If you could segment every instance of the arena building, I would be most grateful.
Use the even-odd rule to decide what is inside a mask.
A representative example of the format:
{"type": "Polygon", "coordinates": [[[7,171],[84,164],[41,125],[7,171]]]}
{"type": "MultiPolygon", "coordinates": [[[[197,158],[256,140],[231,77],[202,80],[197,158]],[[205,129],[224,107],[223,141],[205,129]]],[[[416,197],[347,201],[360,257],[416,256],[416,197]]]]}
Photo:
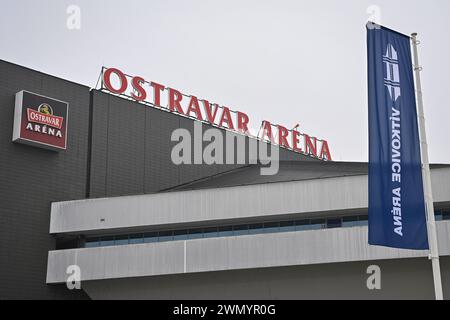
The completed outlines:
{"type": "MultiPolygon", "coordinates": [[[[366,163],[333,162],[328,144],[308,136],[302,151],[295,150],[281,127],[279,172],[275,175],[261,175],[261,163],[254,163],[247,154],[244,164],[174,164],[170,157],[174,144],[170,136],[179,127],[194,133],[195,122],[205,129],[215,127],[225,131],[229,129],[188,114],[179,114],[104,88],[94,89],[0,60],[0,103],[3,113],[0,137],[0,174],[3,187],[0,205],[1,246],[0,299],[366,299],[434,299],[431,264],[426,251],[411,251],[369,246],[367,236],[368,180],[366,163]],[[381,272],[381,290],[368,290],[367,283],[369,266],[378,266],[381,272]],[[80,269],[81,290],[69,290],[65,282],[72,276],[73,265],[80,269]]],[[[432,165],[432,178],[444,292],[444,298],[450,298],[450,165],[432,165]]],[[[247,147],[254,137],[245,136],[247,147]]]]}

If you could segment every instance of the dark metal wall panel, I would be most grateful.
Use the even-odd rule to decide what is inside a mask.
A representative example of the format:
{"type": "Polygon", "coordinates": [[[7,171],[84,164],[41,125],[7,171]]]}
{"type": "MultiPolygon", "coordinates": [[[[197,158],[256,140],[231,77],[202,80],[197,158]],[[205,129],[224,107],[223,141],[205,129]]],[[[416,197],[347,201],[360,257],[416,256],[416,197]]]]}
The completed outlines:
{"type": "MultiPolygon", "coordinates": [[[[171,142],[171,136],[174,130],[178,128],[186,129],[194,140],[194,120],[144,105],[96,90],[92,91],[93,101],[92,147],[91,154],[90,197],[94,198],[132,194],[151,193],[163,190],[242,167],[242,165],[210,165],[202,164],[182,165],[176,166],[171,159],[171,151],[176,142],[171,142]]],[[[311,160],[313,159],[284,149],[280,149],[280,159],[285,160],[311,160]]],[[[202,124],[202,134],[213,126],[202,124]]],[[[248,163],[248,145],[249,138],[246,137],[246,160],[248,163]]],[[[194,163],[193,148],[190,162],[194,163]]],[[[223,136],[225,145],[225,130],[221,130],[223,136]]],[[[224,164],[226,159],[226,150],[224,150],[224,164]]],[[[235,144],[235,158],[237,153],[237,148],[235,144]]],[[[203,142],[204,147],[210,142],[203,142]]]]}
{"type": "Polygon", "coordinates": [[[171,154],[172,146],[176,143],[171,143],[170,139],[172,131],[179,127],[179,118],[164,111],[154,108],[146,107],[146,114],[145,149],[145,193],[151,193],[159,190],[168,188],[178,183],[179,179],[178,168],[171,160],[171,154]]]}
{"type": "Polygon", "coordinates": [[[100,197],[106,194],[107,163],[108,133],[108,125],[109,103],[110,96],[106,95],[99,95],[92,91],[93,96],[91,101],[95,101],[95,107],[92,108],[92,123],[91,143],[90,174],[90,181],[88,181],[90,188],[89,194],[93,197],[100,197]],[[95,152],[95,156],[93,156],[94,150],[95,152]]]}
{"type": "MultiPolygon", "coordinates": [[[[192,140],[192,152],[191,161],[192,165],[182,165],[178,166],[179,181],[178,185],[183,184],[216,174],[218,173],[220,169],[224,170],[228,170],[231,168],[225,168],[225,166],[212,165],[200,164],[195,164],[194,153],[194,139],[199,137],[194,137],[194,125],[195,121],[187,118],[178,117],[180,118],[180,127],[187,129],[190,133],[192,140]]],[[[202,129],[202,134],[212,126],[199,123],[202,129]]],[[[204,141],[202,144],[203,148],[209,143],[204,141]]],[[[173,187],[174,185],[170,186],[173,187]]]]}
{"type": "Polygon", "coordinates": [[[0,299],[8,299],[23,298],[27,299],[70,298],[86,297],[81,291],[71,293],[63,286],[46,286],[47,251],[55,249],[55,239],[49,235],[50,202],[85,198],[86,192],[89,110],[89,89],[85,87],[0,60],[0,136],[0,295],[0,299]],[[11,142],[12,136],[15,100],[15,93],[21,90],[26,90],[69,102],[68,150],[59,152],[51,151],[11,142]]]}
{"type": "MultiPolygon", "coordinates": [[[[192,147],[191,152],[191,165],[184,165],[184,164],[177,166],[178,178],[177,184],[182,184],[188,181],[195,180],[197,176],[201,175],[202,168],[205,171],[204,174],[208,174],[205,172],[210,170],[202,165],[198,165],[194,164],[194,121],[186,118],[179,117],[179,127],[187,130],[190,134],[192,143],[191,144],[192,147]]],[[[170,142],[170,133],[167,138],[170,142]]],[[[170,154],[169,155],[169,161],[171,161],[170,154]]],[[[171,144],[173,145],[177,143],[176,142],[171,144]]]]}
{"type": "Polygon", "coordinates": [[[144,176],[145,142],[146,107],[142,105],[125,103],[125,105],[121,99],[110,99],[109,108],[108,130],[107,151],[107,166],[106,189],[107,195],[118,195],[141,194],[144,192],[144,176]]]}
{"type": "MultiPolygon", "coordinates": [[[[183,128],[189,131],[193,140],[194,134],[194,121],[165,111],[145,106],[141,104],[97,91],[92,91],[93,99],[93,114],[90,189],[90,197],[97,197],[116,196],[129,194],[152,193],[232,169],[238,166],[212,165],[174,165],[171,159],[171,151],[176,142],[171,142],[171,135],[176,128],[183,128]]],[[[203,125],[203,132],[210,126],[203,125]]]]}
{"type": "Polygon", "coordinates": [[[284,148],[280,148],[280,160],[283,161],[318,161],[317,159],[298,153],[294,152],[284,148]]]}

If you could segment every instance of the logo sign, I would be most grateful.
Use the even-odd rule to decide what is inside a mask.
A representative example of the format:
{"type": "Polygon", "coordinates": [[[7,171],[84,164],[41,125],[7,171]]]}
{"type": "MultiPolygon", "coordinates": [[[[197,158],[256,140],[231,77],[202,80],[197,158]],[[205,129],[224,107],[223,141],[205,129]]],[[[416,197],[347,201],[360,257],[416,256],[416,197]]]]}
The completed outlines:
{"type": "Polygon", "coordinates": [[[423,250],[428,249],[428,245],[419,138],[410,41],[409,37],[383,27],[375,28],[368,28],[368,38],[369,114],[369,244],[406,249],[423,250]]]}
{"type": "Polygon", "coordinates": [[[332,160],[328,142],[300,132],[297,125],[294,129],[289,129],[285,126],[272,124],[268,121],[263,121],[260,126],[260,130],[255,136],[249,132],[250,122],[248,115],[240,111],[235,111],[226,106],[222,106],[194,96],[185,94],[177,90],[155,82],[150,82],[139,76],[130,76],[115,68],[103,68],[101,76],[101,89],[107,92],[174,113],[221,128],[257,138],[296,152],[308,155],[319,159],[328,161],[332,160]]]}
{"type": "Polygon", "coordinates": [[[15,107],[14,127],[13,134],[13,141],[51,150],[65,150],[67,145],[67,127],[68,103],[26,91],[21,91],[16,94],[15,107]]]}

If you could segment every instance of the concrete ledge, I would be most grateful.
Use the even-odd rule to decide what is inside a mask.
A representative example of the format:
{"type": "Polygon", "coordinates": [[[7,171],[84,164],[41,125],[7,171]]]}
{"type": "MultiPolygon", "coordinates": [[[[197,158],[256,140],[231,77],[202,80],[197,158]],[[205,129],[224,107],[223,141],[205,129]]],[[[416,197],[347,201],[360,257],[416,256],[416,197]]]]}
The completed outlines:
{"type": "MultiPolygon", "coordinates": [[[[81,269],[81,281],[140,277],[175,274],[275,267],[334,263],[345,262],[427,257],[427,251],[411,251],[369,246],[367,242],[368,227],[347,228],[242,236],[236,237],[216,238],[106,247],[50,251],[48,258],[47,283],[61,283],[67,280],[66,270],[69,265],[78,265],[81,269]]],[[[436,223],[441,256],[450,256],[450,221],[436,223]]]]}
{"type": "MultiPolygon", "coordinates": [[[[208,189],[111,198],[58,202],[52,204],[50,230],[50,234],[65,233],[82,233],[134,228],[143,228],[151,226],[166,226],[180,224],[237,219],[263,218],[269,216],[349,210],[368,208],[368,177],[363,175],[302,181],[275,183],[214,189],[208,189]]],[[[432,170],[433,194],[435,202],[450,202],[450,168],[432,170]]]]}

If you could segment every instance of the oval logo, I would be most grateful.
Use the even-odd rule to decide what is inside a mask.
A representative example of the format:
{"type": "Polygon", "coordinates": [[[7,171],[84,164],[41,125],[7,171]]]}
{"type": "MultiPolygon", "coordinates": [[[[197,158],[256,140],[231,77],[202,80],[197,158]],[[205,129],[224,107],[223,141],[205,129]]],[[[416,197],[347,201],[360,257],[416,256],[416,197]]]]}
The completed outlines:
{"type": "Polygon", "coordinates": [[[50,105],[45,103],[41,104],[38,108],[38,112],[39,112],[46,115],[53,115],[53,111],[50,105]]]}

